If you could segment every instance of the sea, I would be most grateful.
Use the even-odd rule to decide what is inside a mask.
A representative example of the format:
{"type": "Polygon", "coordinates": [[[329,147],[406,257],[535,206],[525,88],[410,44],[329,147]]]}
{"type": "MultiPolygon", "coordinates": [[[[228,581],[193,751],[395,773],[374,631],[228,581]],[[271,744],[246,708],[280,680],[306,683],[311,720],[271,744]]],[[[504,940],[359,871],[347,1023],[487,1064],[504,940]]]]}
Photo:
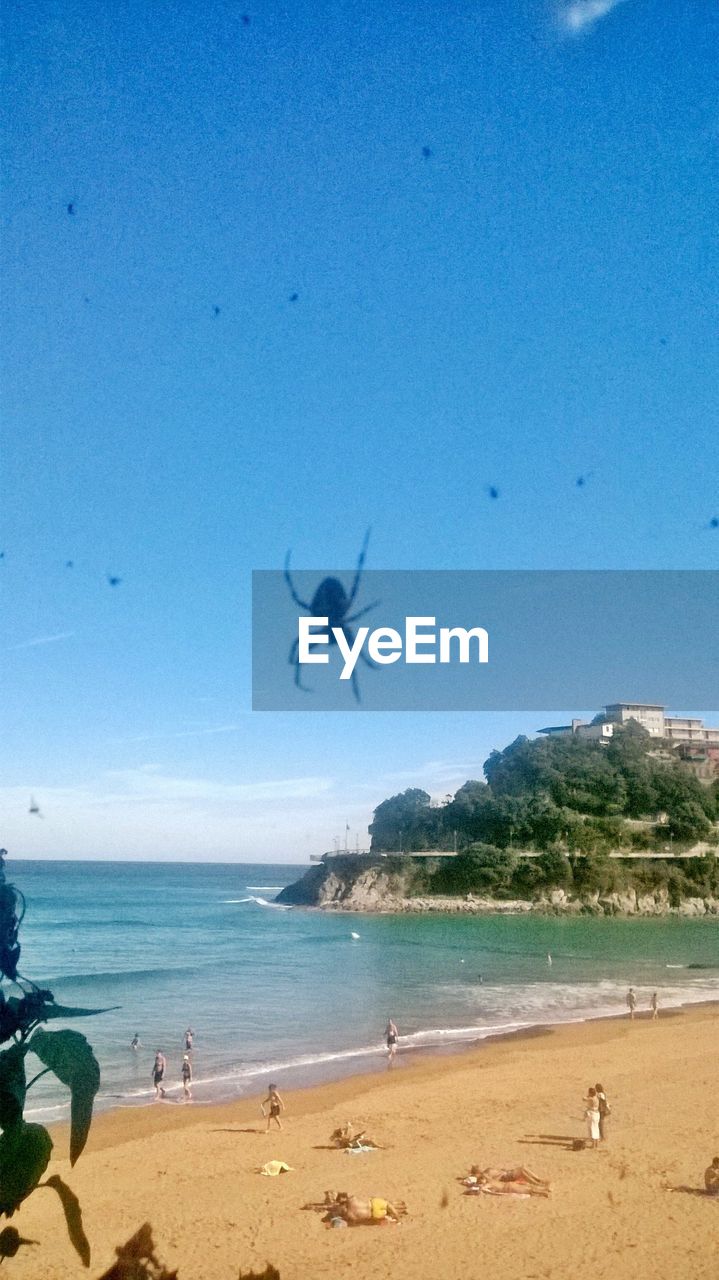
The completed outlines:
{"type": "MultiPolygon", "coordinates": [[[[319,912],[275,904],[277,893],[307,869],[296,865],[10,860],[6,873],[27,899],[21,933],[21,971],[42,986],[50,986],[58,1003],[109,1010],[71,1025],[88,1036],[102,1068],[98,1109],[151,1104],[153,1096],[150,1074],[156,1047],[168,1058],[167,1105],[181,1102],[180,1068],[186,1027],[193,1028],[194,1105],[256,1095],[272,1080],[281,1091],[387,1066],[382,1033],[390,1015],[401,1032],[397,1070],[417,1052],[444,1051],[512,1032],[624,1013],[628,985],[635,986],[640,1011],[656,989],[661,1009],[719,998],[719,920],[655,918],[633,920],[523,916],[369,915],[319,912]],[[141,1049],[129,1047],[137,1033],[141,1049]]],[[[69,1114],[66,1090],[45,1075],[28,1093],[27,1118],[56,1122],[69,1114]]]]}

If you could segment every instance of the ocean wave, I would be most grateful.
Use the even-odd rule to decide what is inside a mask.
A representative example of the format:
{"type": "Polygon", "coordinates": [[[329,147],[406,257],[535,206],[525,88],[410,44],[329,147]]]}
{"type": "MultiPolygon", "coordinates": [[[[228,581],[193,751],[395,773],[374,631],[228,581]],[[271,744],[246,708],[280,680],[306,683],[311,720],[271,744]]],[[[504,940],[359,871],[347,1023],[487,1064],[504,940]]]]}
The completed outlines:
{"type": "MultiPolygon", "coordinates": [[[[77,973],[56,975],[39,979],[39,985],[55,988],[70,983],[74,985],[91,985],[97,982],[106,982],[154,979],[161,977],[171,977],[181,974],[186,974],[187,970],[186,964],[181,966],[146,969],[134,969],[77,973]]],[[[192,967],[197,968],[197,964],[192,967]]]]}
{"type": "Polygon", "coordinates": [[[232,904],[253,903],[259,906],[271,908],[278,910],[287,911],[292,910],[291,906],[274,902],[270,902],[262,897],[251,895],[246,897],[222,900],[223,904],[232,904]]]}

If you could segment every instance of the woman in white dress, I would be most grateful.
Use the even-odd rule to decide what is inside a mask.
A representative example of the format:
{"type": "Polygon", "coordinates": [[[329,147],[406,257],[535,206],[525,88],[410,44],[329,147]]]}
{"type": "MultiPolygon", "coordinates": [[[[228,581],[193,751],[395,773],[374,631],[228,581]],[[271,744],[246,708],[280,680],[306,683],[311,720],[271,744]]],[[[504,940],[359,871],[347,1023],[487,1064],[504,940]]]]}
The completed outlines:
{"type": "Polygon", "coordinates": [[[599,1099],[595,1088],[590,1087],[585,1101],[585,1115],[587,1123],[587,1129],[589,1142],[593,1149],[597,1149],[599,1145],[600,1135],[600,1110],[599,1099]]]}

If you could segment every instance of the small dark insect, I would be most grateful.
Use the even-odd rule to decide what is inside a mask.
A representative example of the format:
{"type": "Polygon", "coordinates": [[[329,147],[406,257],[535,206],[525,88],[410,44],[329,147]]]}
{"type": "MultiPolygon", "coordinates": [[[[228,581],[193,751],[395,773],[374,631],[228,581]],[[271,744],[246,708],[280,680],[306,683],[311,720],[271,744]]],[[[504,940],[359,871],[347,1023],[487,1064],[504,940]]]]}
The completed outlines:
{"type": "Polygon", "coordinates": [[[65,566],[68,569],[72,569],[74,566],[74,561],[70,560],[66,561],[65,566]]]}
{"type": "Polygon", "coordinates": [[[299,297],[299,294],[295,292],[296,293],[292,293],[289,297],[289,301],[293,303],[297,301],[299,297]]]}
{"type": "Polygon", "coordinates": [[[662,337],[661,339],[660,337],[660,344],[664,346],[668,345],[667,344],[667,339],[666,337],[662,337]]]}
{"type": "Polygon", "coordinates": [[[422,154],[423,158],[427,159],[432,157],[433,153],[430,147],[426,146],[422,146],[422,154]]]}
{"type": "Polygon", "coordinates": [[[589,479],[592,477],[593,473],[591,471],[578,476],[575,482],[576,487],[584,487],[589,479]]]}
{"type": "Polygon", "coordinates": [[[241,20],[243,25],[246,26],[250,24],[250,16],[247,14],[241,14],[241,20]]]}
{"type": "Polygon", "coordinates": [[[219,306],[215,305],[213,307],[213,313],[215,317],[219,316],[221,310],[219,306]]]}
{"type": "Polygon", "coordinates": [[[492,499],[495,500],[499,498],[499,489],[494,486],[488,486],[487,489],[488,496],[492,499]]]}
{"type": "MultiPolygon", "coordinates": [[[[358,591],[364,564],[370,533],[368,529],[363,543],[349,596],[341,583],[336,577],[327,577],[321,581],[310,603],[302,601],[296,593],[289,571],[291,551],[287,553],[284,569],[284,577],[293,600],[309,616],[328,618],[329,645],[337,644],[332,629],[340,628],[350,646],[354,643],[354,633],[349,625],[376,607],[380,602],[376,601],[351,615],[350,610],[358,591]]],[[[301,671],[299,659],[299,639],[295,639],[291,647],[288,662],[295,667],[294,682],[297,688],[311,692],[301,681],[301,671]]],[[[352,671],[351,682],[356,701],[361,702],[356,670],[352,671]]],[[[360,656],[367,666],[376,669],[376,665],[361,649],[360,656]]]]}
{"type": "Polygon", "coordinates": [[[67,212],[70,216],[74,215],[76,211],[74,202],[70,202],[67,206],[67,212]]]}
{"type": "Polygon", "coordinates": [[[107,574],[107,581],[111,587],[115,587],[121,584],[122,580],[120,577],[114,576],[107,574]]]}
{"type": "Polygon", "coordinates": [[[719,528],[719,517],[716,516],[711,518],[709,522],[709,526],[711,529],[715,529],[719,528]]]}
{"type": "Polygon", "coordinates": [[[3,551],[0,551],[0,559],[4,559],[5,555],[4,549],[3,551]]]}
{"type": "Polygon", "coordinates": [[[83,299],[83,300],[85,304],[89,304],[90,302],[90,297],[86,295],[85,295],[83,299]]]}

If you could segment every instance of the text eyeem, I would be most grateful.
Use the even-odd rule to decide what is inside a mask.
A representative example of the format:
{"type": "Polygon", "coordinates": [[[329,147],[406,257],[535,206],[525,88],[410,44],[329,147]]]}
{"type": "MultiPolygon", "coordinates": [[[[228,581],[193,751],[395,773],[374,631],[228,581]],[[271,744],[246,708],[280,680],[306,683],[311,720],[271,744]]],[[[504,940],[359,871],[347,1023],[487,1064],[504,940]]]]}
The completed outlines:
{"type": "Polygon", "coordinates": [[[298,660],[300,664],[328,664],[329,653],[313,651],[315,646],[336,643],[344,663],[339,679],[350,680],[365,643],[369,660],[380,665],[388,665],[403,659],[406,664],[448,664],[454,662],[468,664],[473,661],[488,663],[489,635],[484,628],[441,627],[437,630],[434,616],[410,616],[405,618],[404,636],[394,628],[380,627],[370,631],[369,627],[359,627],[351,642],[341,626],[329,627],[329,617],[299,616],[298,621],[298,660]]]}

